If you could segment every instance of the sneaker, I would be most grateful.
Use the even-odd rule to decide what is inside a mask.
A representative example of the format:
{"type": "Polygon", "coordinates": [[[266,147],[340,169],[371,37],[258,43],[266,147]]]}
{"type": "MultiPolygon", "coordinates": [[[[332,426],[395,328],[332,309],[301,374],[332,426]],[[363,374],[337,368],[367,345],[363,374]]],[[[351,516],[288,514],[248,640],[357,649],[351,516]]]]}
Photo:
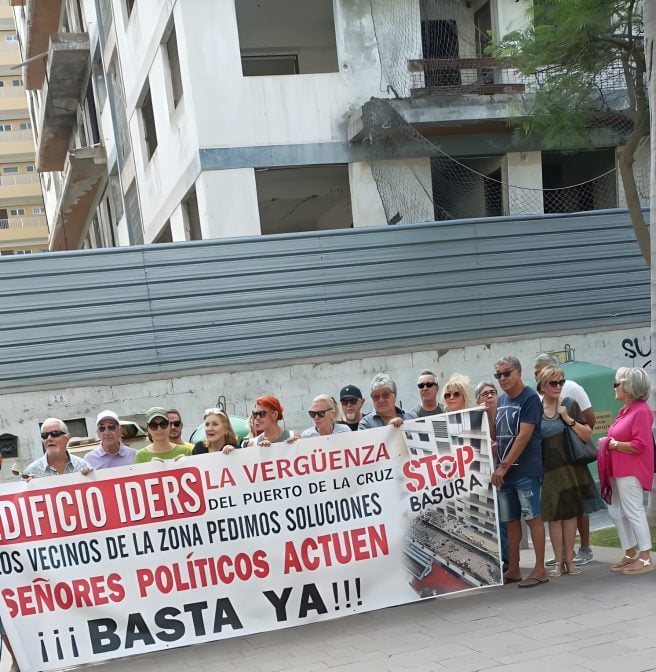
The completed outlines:
{"type": "Polygon", "coordinates": [[[545,562],[545,566],[550,567],[552,567],[556,565],[556,561],[555,557],[549,559],[545,562]]]}
{"type": "Polygon", "coordinates": [[[578,553],[575,554],[573,559],[575,564],[580,565],[584,565],[590,563],[593,559],[593,554],[591,548],[587,547],[580,547],[578,553]]]}

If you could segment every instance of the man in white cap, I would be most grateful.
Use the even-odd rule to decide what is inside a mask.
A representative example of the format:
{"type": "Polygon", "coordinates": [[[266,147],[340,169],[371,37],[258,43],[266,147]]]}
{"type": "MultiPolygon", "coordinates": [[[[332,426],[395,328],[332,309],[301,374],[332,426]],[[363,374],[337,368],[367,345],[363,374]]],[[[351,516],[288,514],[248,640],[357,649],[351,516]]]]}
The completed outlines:
{"type": "Polygon", "coordinates": [[[95,469],[102,469],[130,465],[135,463],[136,450],[123,444],[121,440],[121,430],[119,418],[115,412],[106,409],[98,414],[96,422],[97,433],[100,440],[100,445],[84,457],[95,469]]]}

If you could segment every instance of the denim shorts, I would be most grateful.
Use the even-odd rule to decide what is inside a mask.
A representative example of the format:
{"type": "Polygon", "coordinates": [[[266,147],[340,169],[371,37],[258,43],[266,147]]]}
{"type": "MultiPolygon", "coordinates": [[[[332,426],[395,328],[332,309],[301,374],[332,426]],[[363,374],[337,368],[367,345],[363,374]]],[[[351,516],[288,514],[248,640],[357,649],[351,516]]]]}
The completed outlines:
{"type": "Polygon", "coordinates": [[[541,493],[542,477],[524,477],[510,483],[504,484],[498,491],[499,513],[499,521],[503,523],[518,520],[531,520],[541,515],[541,493]]]}

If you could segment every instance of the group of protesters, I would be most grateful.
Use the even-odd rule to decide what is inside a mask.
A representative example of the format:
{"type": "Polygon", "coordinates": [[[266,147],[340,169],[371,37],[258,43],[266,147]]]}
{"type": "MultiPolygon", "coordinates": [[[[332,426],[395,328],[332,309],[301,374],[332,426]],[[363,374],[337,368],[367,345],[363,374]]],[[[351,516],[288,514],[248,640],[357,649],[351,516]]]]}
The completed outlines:
{"type": "Polygon", "coordinates": [[[614,381],[615,398],[624,405],[604,438],[599,441],[598,461],[601,493],[586,465],[572,463],[566,433],[573,432],[584,444],[590,441],[596,419],[586,390],[566,377],[556,358],[544,353],[534,360],[535,390],[523,383],[521,362],[512,355],[497,360],[493,376],[502,393],[493,381],[483,380],[473,387],[468,377],[457,372],[448,379],[441,394],[437,376],[427,369],[420,372],[417,382],[420,404],[412,410],[405,410],[398,404],[396,383],[386,374],[375,375],[368,391],[374,409],[363,414],[364,397],[358,386],[349,383],[340,390],[339,403],[329,394],[316,395],[308,412],[313,425],[299,433],[284,426],[284,407],[274,395],[259,396],[248,419],[249,433],[245,440],[238,437],[224,408],[207,408],[203,415],[205,437],[193,444],[182,439],[183,422],[179,410],[155,406],[147,410],[145,419],[150,443],[138,451],[122,441],[120,417],[111,409],[99,412],[95,423],[100,445],[81,458],[68,451],[69,431],[62,419],[48,418],[41,425],[44,455],[25,468],[22,476],[27,479],[76,472],[86,474],[94,470],[212,452],[229,453],[239,447],[266,446],[271,444],[389,425],[400,428],[406,420],[483,406],[489,419],[495,467],[490,480],[498,493],[498,508],[504,564],[504,583],[518,583],[520,588],[531,588],[547,583],[550,577],[579,574],[581,566],[591,561],[588,514],[605,506],[600,496],[607,501],[610,515],[616,526],[624,555],[610,569],[628,575],[652,572],[651,539],[642,493],[651,490],[654,465],[653,414],[646,402],[652,387],[643,368],[619,368],[614,381]],[[531,533],[536,563],[527,577],[522,576],[519,562],[523,519],[531,533]],[[545,562],[545,521],[548,525],[555,558],[545,562]],[[578,552],[573,552],[577,528],[582,541],[578,552]]]}

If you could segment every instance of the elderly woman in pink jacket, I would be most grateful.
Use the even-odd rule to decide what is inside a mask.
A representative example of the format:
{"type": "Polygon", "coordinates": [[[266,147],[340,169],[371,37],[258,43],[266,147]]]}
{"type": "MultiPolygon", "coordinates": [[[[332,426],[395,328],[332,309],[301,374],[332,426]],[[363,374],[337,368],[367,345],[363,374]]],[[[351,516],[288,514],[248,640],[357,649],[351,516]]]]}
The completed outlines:
{"type": "Polygon", "coordinates": [[[605,441],[612,493],[609,513],[615,523],[621,544],[625,551],[624,557],[611,566],[611,570],[629,575],[646,573],[654,570],[651,554],[651,538],[643,498],[643,491],[651,491],[654,468],[654,441],[652,431],[654,415],[646,402],[650,395],[651,387],[649,377],[643,369],[622,367],[617,371],[614,384],[616,399],[623,403],[616,420],[610,427],[605,441]]]}

